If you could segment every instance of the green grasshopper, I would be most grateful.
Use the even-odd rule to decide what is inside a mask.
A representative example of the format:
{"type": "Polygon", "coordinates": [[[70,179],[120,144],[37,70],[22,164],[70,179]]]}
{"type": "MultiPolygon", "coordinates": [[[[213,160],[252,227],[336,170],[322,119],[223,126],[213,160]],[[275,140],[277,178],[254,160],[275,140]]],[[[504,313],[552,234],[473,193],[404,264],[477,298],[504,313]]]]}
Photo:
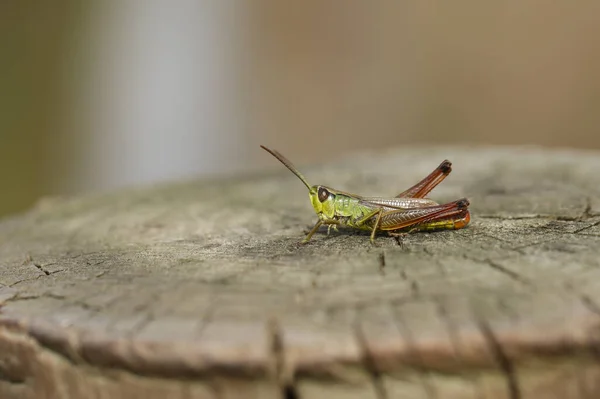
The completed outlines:
{"type": "Polygon", "coordinates": [[[370,240],[374,243],[376,231],[385,231],[391,236],[399,236],[416,231],[429,231],[455,229],[461,229],[470,223],[469,201],[464,198],[445,204],[440,204],[430,199],[424,197],[448,176],[452,170],[450,161],[445,160],[430,174],[412,187],[392,198],[378,197],[366,197],[337,190],[321,185],[310,186],[305,178],[291,162],[278,152],[261,145],[261,147],[276,158],[302,181],[308,189],[311,203],[319,219],[302,243],[308,242],[317,230],[323,225],[328,225],[328,234],[332,226],[336,231],[338,225],[362,230],[371,231],[370,240]]]}

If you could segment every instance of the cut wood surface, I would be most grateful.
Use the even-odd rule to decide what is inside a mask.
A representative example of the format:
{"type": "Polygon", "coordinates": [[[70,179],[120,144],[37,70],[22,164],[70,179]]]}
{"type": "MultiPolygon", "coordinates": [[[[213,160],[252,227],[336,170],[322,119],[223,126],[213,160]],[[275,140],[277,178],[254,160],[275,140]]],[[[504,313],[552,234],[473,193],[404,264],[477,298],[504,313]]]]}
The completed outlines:
{"type": "Polygon", "coordinates": [[[298,244],[316,220],[305,187],[274,159],[270,174],[167,184],[84,197],[44,200],[28,213],[0,222],[0,398],[379,398],[450,398],[454,399],[547,398],[600,398],[600,153],[519,148],[412,147],[345,156],[321,165],[299,166],[312,184],[324,184],[357,194],[394,196],[426,175],[445,158],[453,161],[453,173],[429,195],[440,203],[468,196],[472,211],[472,224],[464,230],[411,234],[400,240],[381,234],[371,246],[368,234],[344,230],[327,236],[325,228],[306,245],[298,244]]]}

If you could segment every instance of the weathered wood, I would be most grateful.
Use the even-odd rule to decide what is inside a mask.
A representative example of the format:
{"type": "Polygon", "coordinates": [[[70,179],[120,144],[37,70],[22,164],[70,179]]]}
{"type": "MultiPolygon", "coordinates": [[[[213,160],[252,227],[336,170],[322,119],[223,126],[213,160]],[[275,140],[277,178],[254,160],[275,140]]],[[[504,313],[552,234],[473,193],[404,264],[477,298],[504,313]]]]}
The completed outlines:
{"type": "Polygon", "coordinates": [[[302,168],[310,181],[360,193],[390,195],[404,190],[447,157],[454,162],[454,173],[430,195],[440,202],[467,196],[472,202],[473,222],[466,230],[409,235],[400,243],[382,235],[372,247],[366,234],[349,232],[316,235],[307,246],[297,244],[315,219],[303,186],[283,167],[272,174],[234,179],[173,184],[87,197],[44,201],[27,214],[0,223],[0,397],[5,398],[253,398],[600,398],[600,153],[591,152],[554,151],[531,148],[421,148],[359,154],[326,165],[302,168]]]}

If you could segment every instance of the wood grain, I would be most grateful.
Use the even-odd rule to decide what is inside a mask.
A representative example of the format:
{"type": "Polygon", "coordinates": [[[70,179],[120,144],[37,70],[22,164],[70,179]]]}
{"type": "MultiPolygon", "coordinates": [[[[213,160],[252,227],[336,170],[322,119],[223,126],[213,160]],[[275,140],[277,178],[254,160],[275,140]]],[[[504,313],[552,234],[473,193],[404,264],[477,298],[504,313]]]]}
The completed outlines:
{"type": "Polygon", "coordinates": [[[161,185],[84,197],[47,199],[28,213],[0,222],[0,397],[5,398],[428,398],[594,398],[600,396],[600,153],[517,148],[414,147],[346,156],[324,164],[301,168],[311,183],[320,183],[360,194],[391,195],[410,186],[445,158],[453,160],[454,173],[430,195],[440,203],[467,196],[472,204],[473,222],[467,230],[411,234],[401,241],[381,235],[373,247],[366,234],[349,231],[316,234],[308,245],[298,244],[315,219],[304,188],[284,167],[267,174],[161,185]]]}

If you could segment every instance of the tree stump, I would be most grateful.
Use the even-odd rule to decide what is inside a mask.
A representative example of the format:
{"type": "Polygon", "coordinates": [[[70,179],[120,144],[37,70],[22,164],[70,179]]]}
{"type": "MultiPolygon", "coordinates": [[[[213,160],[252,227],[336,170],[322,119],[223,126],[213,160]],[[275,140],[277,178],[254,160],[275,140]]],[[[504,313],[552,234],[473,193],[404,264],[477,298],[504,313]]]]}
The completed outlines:
{"type": "Polygon", "coordinates": [[[0,398],[409,398],[600,398],[600,153],[519,148],[417,147],[359,154],[322,165],[301,168],[309,181],[364,195],[395,195],[425,176],[445,157],[453,161],[455,171],[429,195],[440,203],[466,196],[471,200],[472,224],[465,230],[411,234],[400,240],[382,235],[371,246],[368,234],[345,230],[327,236],[325,228],[304,246],[298,243],[316,220],[304,186],[278,163],[270,174],[167,184],[84,197],[45,200],[28,213],[0,223],[0,398]]]}

